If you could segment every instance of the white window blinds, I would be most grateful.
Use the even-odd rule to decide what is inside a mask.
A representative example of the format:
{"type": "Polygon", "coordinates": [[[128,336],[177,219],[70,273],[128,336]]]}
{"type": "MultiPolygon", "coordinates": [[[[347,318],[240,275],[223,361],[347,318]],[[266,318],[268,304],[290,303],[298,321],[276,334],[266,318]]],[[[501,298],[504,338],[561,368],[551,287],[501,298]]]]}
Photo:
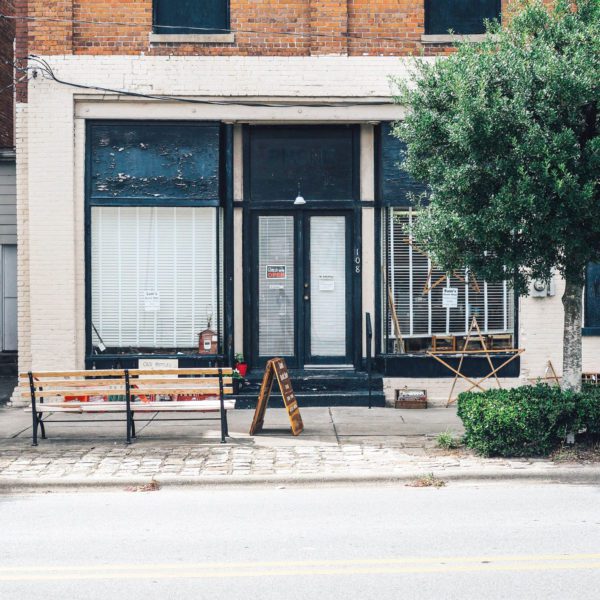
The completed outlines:
{"type": "Polygon", "coordinates": [[[385,246],[387,265],[387,276],[384,285],[389,286],[389,290],[383,290],[383,297],[387,302],[387,327],[390,339],[394,339],[394,329],[391,314],[392,306],[388,299],[391,295],[402,335],[407,338],[428,337],[434,335],[465,335],[469,328],[471,318],[475,316],[482,332],[488,334],[513,332],[514,295],[507,282],[492,283],[476,280],[466,269],[447,275],[433,265],[425,252],[411,240],[408,229],[417,215],[412,209],[390,209],[384,213],[385,246]],[[443,307],[443,288],[455,288],[458,294],[456,308],[443,307]]]}
{"type": "MultiPolygon", "coordinates": [[[[92,323],[107,347],[160,348],[197,348],[199,332],[207,328],[208,321],[212,321],[212,328],[216,330],[217,308],[217,209],[188,207],[93,207],[91,257],[92,279],[92,323]]],[[[94,331],[93,342],[97,346],[99,339],[94,331]]]]}

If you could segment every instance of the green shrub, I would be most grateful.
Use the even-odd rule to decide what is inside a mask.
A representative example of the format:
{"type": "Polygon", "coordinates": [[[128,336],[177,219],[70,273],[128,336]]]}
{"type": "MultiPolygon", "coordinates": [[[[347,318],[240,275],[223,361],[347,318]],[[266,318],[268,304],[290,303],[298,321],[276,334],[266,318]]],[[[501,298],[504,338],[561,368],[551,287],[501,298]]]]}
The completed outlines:
{"type": "Polygon", "coordinates": [[[584,387],[582,395],[582,401],[579,410],[579,421],[577,424],[577,430],[586,429],[587,433],[594,437],[600,437],[600,386],[596,385],[590,385],[584,387]]]}
{"type": "Polygon", "coordinates": [[[463,422],[466,432],[464,439],[466,445],[485,456],[534,456],[547,455],[561,443],[568,432],[586,429],[592,433],[600,431],[600,393],[586,391],[580,394],[564,392],[558,387],[539,384],[503,390],[491,390],[481,393],[461,393],[458,400],[458,414],[463,422]]]}

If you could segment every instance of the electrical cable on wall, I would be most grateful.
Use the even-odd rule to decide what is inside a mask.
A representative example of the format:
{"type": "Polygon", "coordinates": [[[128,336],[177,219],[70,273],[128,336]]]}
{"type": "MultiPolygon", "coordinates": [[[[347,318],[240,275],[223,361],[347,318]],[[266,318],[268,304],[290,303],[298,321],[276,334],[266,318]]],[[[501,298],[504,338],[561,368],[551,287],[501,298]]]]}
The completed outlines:
{"type": "Polygon", "coordinates": [[[361,106],[390,106],[393,101],[385,102],[380,101],[312,103],[308,104],[272,102],[213,100],[193,98],[184,98],[173,96],[157,94],[149,94],[91,84],[85,84],[64,80],[56,76],[52,68],[46,60],[36,55],[31,55],[27,58],[34,66],[22,67],[14,66],[20,72],[31,72],[31,77],[35,79],[37,71],[41,73],[47,78],[59,84],[75,88],[146,99],[206,105],[263,107],[268,108],[327,108],[361,106]]]}

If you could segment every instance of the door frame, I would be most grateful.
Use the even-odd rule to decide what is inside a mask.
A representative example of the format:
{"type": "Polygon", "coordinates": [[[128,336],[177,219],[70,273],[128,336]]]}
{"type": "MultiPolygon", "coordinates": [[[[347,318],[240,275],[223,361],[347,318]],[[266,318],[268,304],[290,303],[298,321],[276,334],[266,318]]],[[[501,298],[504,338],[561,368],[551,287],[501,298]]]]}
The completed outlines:
{"type": "Polygon", "coordinates": [[[334,206],[326,206],[288,208],[244,207],[243,232],[243,246],[246,250],[243,256],[244,311],[244,356],[250,368],[261,369],[269,357],[259,357],[258,352],[258,222],[259,216],[294,216],[295,268],[295,298],[294,303],[295,357],[285,357],[291,368],[303,369],[305,364],[334,363],[330,360],[305,360],[309,356],[306,345],[309,341],[310,311],[304,309],[303,286],[305,279],[304,264],[310,261],[309,254],[308,237],[303,234],[311,216],[346,216],[346,251],[348,255],[346,287],[346,341],[347,353],[343,363],[351,364],[358,370],[362,365],[362,213],[360,203],[354,203],[350,206],[334,206]],[[298,259],[299,250],[303,253],[305,259],[298,259]],[[300,326],[304,329],[299,336],[300,326]]]}

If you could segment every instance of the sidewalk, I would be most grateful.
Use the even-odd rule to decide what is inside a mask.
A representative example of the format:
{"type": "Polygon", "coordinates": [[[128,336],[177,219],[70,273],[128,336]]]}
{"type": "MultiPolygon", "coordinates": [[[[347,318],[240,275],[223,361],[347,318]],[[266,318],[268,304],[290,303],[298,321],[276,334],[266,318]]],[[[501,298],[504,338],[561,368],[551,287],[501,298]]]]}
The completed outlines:
{"type": "Polygon", "coordinates": [[[369,482],[408,481],[430,473],[444,480],[521,479],[578,483],[600,483],[600,470],[595,463],[558,464],[548,460],[483,459],[464,451],[442,451],[436,447],[435,437],[442,431],[450,431],[459,436],[463,431],[454,407],[419,410],[372,409],[339,407],[302,409],[305,431],[295,438],[291,434],[284,409],[267,409],[264,433],[254,437],[247,435],[254,411],[244,410],[231,411],[229,421],[231,437],[225,445],[219,443],[218,421],[168,421],[159,417],[138,426],[138,440],[128,447],[124,442],[124,423],[84,423],[79,419],[67,424],[47,424],[48,439],[35,448],[31,446],[31,415],[19,408],[0,408],[0,490],[49,489],[67,487],[125,487],[145,484],[154,479],[164,485],[194,485],[265,483],[369,482]]]}

